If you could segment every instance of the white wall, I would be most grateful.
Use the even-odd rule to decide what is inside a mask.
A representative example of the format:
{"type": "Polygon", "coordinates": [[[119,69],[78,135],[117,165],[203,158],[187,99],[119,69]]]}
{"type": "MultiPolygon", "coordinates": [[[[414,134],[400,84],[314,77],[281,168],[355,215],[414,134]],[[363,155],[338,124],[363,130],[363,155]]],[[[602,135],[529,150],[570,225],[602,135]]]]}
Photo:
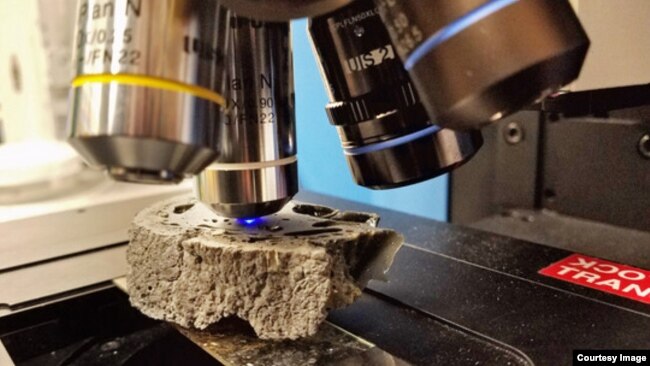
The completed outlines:
{"type": "Polygon", "coordinates": [[[581,21],[592,42],[584,67],[578,80],[573,86],[573,90],[581,90],[650,83],[650,0],[571,0],[576,8],[581,21]]]}
{"type": "Polygon", "coordinates": [[[0,120],[2,120],[2,133],[6,141],[19,141],[30,138],[47,138],[62,137],[67,107],[67,92],[70,79],[70,56],[74,19],[73,14],[75,6],[75,0],[0,0],[0,120]]]}

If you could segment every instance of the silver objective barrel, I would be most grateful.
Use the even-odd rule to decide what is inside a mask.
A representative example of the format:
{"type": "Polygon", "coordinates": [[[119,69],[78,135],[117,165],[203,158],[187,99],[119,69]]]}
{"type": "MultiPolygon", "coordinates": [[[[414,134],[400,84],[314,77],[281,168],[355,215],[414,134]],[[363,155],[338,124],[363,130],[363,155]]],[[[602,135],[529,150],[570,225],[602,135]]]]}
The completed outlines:
{"type": "Polygon", "coordinates": [[[276,23],[256,21],[234,15],[230,20],[231,40],[228,62],[227,91],[229,108],[220,119],[217,128],[218,144],[218,158],[196,178],[197,195],[201,201],[223,216],[239,218],[253,218],[271,214],[281,209],[298,191],[297,165],[295,135],[295,115],[291,50],[288,22],[276,23]]]}
{"type": "Polygon", "coordinates": [[[216,0],[81,0],[79,4],[75,59],[75,78],[72,82],[69,141],[81,154],[90,165],[106,169],[113,178],[125,181],[151,183],[175,183],[190,175],[196,174],[216,158],[215,123],[226,103],[223,93],[226,85],[224,64],[229,30],[227,13],[216,0]]]}

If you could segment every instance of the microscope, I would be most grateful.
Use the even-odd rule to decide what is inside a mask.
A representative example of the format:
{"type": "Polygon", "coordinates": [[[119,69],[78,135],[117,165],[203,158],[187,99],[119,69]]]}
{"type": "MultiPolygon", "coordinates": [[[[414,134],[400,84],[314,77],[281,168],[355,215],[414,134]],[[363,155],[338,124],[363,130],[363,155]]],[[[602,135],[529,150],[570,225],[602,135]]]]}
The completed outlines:
{"type": "Polygon", "coordinates": [[[419,0],[316,0],[305,1],[197,0],[84,0],[79,3],[70,112],[70,142],[91,166],[105,169],[115,180],[151,184],[173,184],[194,176],[197,198],[222,216],[248,220],[278,212],[298,191],[293,79],[289,19],[310,17],[308,30],[331,101],[326,108],[331,123],[336,127],[355,183],[373,189],[388,189],[413,184],[450,172],[472,158],[482,145],[481,128],[549,96],[578,77],[590,42],[568,0],[447,0],[431,3],[419,0]]]}
{"type": "MultiPolygon", "coordinates": [[[[384,227],[401,233],[405,239],[384,281],[370,281],[358,299],[348,307],[330,311],[324,327],[355,338],[364,348],[354,355],[373,365],[475,365],[565,365],[585,350],[650,350],[650,194],[650,57],[646,23],[650,12],[648,0],[629,0],[625,5],[607,0],[82,0],[76,9],[75,73],[70,94],[69,141],[90,166],[106,171],[114,180],[146,184],[125,186],[138,190],[129,197],[155,190],[150,185],[175,185],[191,177],[197,199],[233,226],[271,228],[254,219],[289,208],[293,199],[348,211],[378,213],[384,227]],[[448,174],[448,223],[414,214],[298,189],[297,127],[316,135],[309,121],[296,121],[291,31],[307,32],[329,100],[322,106],[339,139],[352,179],[359,185],[382,193],[448,174]],[[291,29],[290,20],[308,17],[306,29],[291,29]]],[[[210,340],[144,317],[115,286],[126,271],[127,236],[103,236],[104,224],[119,216],[121,233],[135,208],[152,202],[130,202],[106,208],[88,205],[56,215],[0,223],[6,242],[0,275],[0,364],[4,365],[3,350],[17,363],[92,364],[96,359],[111,364],[159,363],[213,365],[210,340]],[[41,231],[46,238],[38,241],[31,234],[41,231]],[[49,235],[69,231],[65,238],[49,235]]],[[[246,353],[259,339],[235,340],[231,354],[246,364],[274,364],[290,355],[306,356],[298,364],[324,364],[336,355],[329,341],[314,344],[312,339],[271,344],[277,353],[246,353]]],[[[153,260],[175,260],[207,266],[205,259],[164,255],[153,260]]]]}

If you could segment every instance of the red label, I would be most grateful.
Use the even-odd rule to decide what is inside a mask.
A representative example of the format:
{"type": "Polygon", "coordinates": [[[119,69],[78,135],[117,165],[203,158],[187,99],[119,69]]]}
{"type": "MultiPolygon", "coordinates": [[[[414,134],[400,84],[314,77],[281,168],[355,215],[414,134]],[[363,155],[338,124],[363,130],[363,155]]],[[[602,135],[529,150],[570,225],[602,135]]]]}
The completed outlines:
{"type": "Polygon", "coordinates": [[[541,270],[537,273],[550,277],[609,293],[644,303],[650,304],[650,271],[637,268],[579,254],[574,254],[541,270]]]}

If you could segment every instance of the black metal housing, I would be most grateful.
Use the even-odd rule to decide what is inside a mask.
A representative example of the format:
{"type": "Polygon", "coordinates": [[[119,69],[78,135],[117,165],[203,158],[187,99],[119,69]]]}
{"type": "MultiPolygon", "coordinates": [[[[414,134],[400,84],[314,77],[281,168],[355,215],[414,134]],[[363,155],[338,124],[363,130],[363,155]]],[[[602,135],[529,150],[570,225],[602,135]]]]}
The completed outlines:
{"type": "Polygon", "coordinates": [[[644,153],[644,138],[650,135],[650,85],[631,86],[566,93],[549,98],[531,110],[519,112],[483,130],[485,138],[484,148],[470,163],[452,174],[450,216],[452,222],[477,227],[506,235],[551,245],[573,245],[576,251],[596,245],[604,247],[615,256],[629,250],[629,241],[643,243],[647,248],[650,242],[644,235],[650,232],[650,195],[646,193],[650,185],[650,162],[644,153]]]}
{"type": "Polygon", "coordinates": [[[395,51],[385,27],[372,0],[359,0],[334,12],[311,20],[309,30],[332,102],[326,108],[331,122],[337,128],[347,160],[356,182],[361,185],[376,189],[392,188],[415,183],[438,176],[460,165],[472,157],[481,145],[480,132],[461,133],[439,129],[428,116],[416,93],[409,77],[395,51]]]}

